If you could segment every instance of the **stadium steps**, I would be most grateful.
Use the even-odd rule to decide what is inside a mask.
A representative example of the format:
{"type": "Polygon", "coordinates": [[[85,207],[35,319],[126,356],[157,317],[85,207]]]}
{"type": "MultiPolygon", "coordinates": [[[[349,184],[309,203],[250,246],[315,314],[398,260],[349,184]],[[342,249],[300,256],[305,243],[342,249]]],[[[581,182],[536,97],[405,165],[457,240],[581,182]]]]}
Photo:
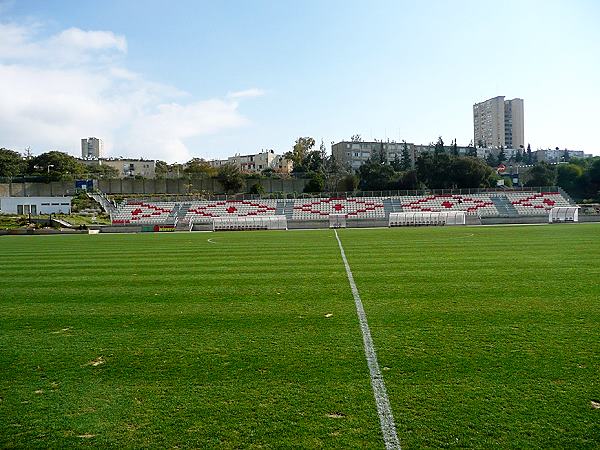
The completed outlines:
{"type": "Polygon", "coordinates": [[[102,194],[86,192],[87,196],[97,202],[104,210],[109,215],[117,211],[117,207],[102,194]]]}
{"type": "Polygon", "coordinates": [[[571,206],[577,206],[576,202],[575,202],[567,192],[559,186],[557,186],[557,191],[568,201],[571,206]]]}
{"type": "Polygon", "coordinates": [[[402,212],[403,210],[400,200],[401,199],[395,198],[387,198],[383,200],[383,201],[385,217],[388,218],[390,214],[390,213],[397,212],[402,212]]]}
{"type": "Polygon", "coordinates": [[[176,211],[174,218],[176,217],[178,222],[183,222],[184,217],[185,218],[188,211],[192,204],[189,202],[185,202],[175,206],[174,210],[172,212],[169,216],[169,218],[171,218],[171,214],[176,211]]]}
{"type": "Polygon", "coordinates": [[[292,220],[292,218],[294,210],[293,211],[294,201],[292,200],[283,200],[282,202],[284,206],[283,209],[282,214],[286,216],[287,220],[292,220]]]}
{"type": "Polygon", "coordinates": [[[508,199],[506,196],[490,196],[491,200],[496,207],[498,211],[500,216],[511,217],[516,217],[519,215],[516,209],[508,199]]]}
{"type": "Polygon", "coordinates": [[[275,215],[285,215],[286,200],[278,200],[276,204],[276,208],[275,215]]]}

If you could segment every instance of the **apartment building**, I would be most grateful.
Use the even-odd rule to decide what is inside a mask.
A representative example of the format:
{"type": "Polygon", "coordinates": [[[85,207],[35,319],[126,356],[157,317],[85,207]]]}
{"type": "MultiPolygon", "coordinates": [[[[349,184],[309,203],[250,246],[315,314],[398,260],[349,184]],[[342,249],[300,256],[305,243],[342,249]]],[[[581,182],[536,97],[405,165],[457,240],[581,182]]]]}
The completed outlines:
{"type": "Polygon", "coordinates": [[[264,150],[256,154],[243,155],[237,154],[224,160],[212,160],[207,162],[212,166],[217,168],[226,164],[231,164],[237,167],[241,172],[248,173],[258,173],[266,169],[271,169],[277,172],[284,173],[289,173],[293,170],[293,165],[292,161],[287,159],[281,155],[276,154],[273,150],[264,150]]]}
{"type": "MultiPolygon", "coordinates": [[[[379,155],[383,153],[387,161],[394,161],[396,157],[401,160],[404,147],[404,143],[398,142],[385,142],[381,141],[363,142],[342,141],[331,145],[332,155],[337,163],[355,172],[373,155],[379,155]]],[[[411,165],[414,166],[414,162],[422,150],[421,146],[417,146],[411,143],[405,143],[411,160],[411,165]]]]}
{"type": "Polygon", "coordinates": [[[524,136],[524,115],[523,100],[518,98],[506,100],[504,96],[498,96],[473,105],[474,142],[477,146],[482,147],[498,148],[500,147],[517,149],[525,145],[524,136]]]}
{"type": "Polygon", "coordinates": [[[97,159],[82,159],[81,162],[89,166],[97,165],[101,166],[103,165],[111,167],[117,170],[119,178],[129,178],[138,176],[144,178],[153,179],[156,175],[155,170],[156,164],[156,160],[134,159],[112,158],[101,158],[97,159]]]}
{"type": "Polygon", "coordinates": [[[81,155],[82,159],[98,159],[103,157],[104,153],[103,140],[93,137],[81,139],[81,155]]]}

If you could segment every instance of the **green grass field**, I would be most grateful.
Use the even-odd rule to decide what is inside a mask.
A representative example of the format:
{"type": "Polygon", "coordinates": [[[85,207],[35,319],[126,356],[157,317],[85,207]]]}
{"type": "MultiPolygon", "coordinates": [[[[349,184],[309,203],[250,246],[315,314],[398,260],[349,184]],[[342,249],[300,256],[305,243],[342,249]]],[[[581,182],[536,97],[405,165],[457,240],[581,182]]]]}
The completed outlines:
{"type": "MultiPolygon", "coordinates": [[[[0,447],[94,447],[311,448],[384,448],[355,308],[333,230],[316,231],[0,237],[0,447]]],[[[600,411],[591,404],[600,400],[600,225],[576,225],[345,230],[338,231],[364,304],[403,448],[440,447],[518,448],[529,447],[600,447],[600,411]]]]}

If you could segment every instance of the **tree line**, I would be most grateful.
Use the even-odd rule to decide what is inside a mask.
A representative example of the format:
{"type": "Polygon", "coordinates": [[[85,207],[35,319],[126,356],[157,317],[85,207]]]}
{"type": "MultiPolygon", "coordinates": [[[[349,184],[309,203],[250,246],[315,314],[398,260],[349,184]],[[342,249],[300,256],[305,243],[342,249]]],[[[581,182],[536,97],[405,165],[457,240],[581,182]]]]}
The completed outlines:
{"type": "MultiPolygon", "coordinates": [[[[494,187],[499,178],[494,167],[502,160],[503,148],[494,161],[485,161],[477,158],[475,148],[465,156],[458,155],[456,141],[447,149],[440,137],[430,151],[419,154],[413,166],[406,142],[392,161],[388,161],[384,150],[374,152],[355,174],[328,153],[322,140],[318,148],[313,137],[298,137],[291,150],[283,155],[294,163],[292,176],[309,179],[304,192],[350,192],[359,189],[364,191],[469,188],[494,187]]],[[[115,178],[119,175],[116,169],[106,165],[86,165],[76,158],[63,152],[53,151],[30,157],[24,157],[16,151],[0,148],[0,177],[32,176],[50,181],[88,176],[94,178],[115,178]]],[[[600,201],[600,157],[583,159],[573,158],[562,164],[552,165],[542,162],[537,163],[528,171],[528,186],[548,186],[559,185],[577,200],[600,201]]],[[[156,161],[156,175],[159,179],[169,173],[179,177],[201,175],[216,178],[228,192],[239,192],[244,184],[244,179],[278,176],[284,176],[268,168],[257,174],[243,174],[236,166],[228,164],[215,168],[202,158],[193,158],[185,164],[168,164],[162,161],[156,161]]],[[[262,186],[257,179],[257,183],[247,183],[250,193],[263,194],[262,186]]],[[[517,153],[525,163],[532,154],[529,145],[527,149],[517,153]]]]}

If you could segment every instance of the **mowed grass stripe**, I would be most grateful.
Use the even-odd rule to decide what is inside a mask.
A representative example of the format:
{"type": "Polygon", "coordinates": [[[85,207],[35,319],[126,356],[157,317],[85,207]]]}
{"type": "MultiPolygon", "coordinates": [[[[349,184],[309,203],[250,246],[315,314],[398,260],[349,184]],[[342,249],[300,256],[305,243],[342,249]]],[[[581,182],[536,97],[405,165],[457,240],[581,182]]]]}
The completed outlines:
{"type": "Polygon", "coordinates": [[[597,448],[600,444],[599,411],[590,405],[600,397],[600,345],[598,330],[600,319],[600,264],[600,226],[582,225],[547,226],[369,230],[344,230],[340,234],[368,316],[380,363],[384,370],[388,392],[404,448],[461,446],[485,448],[561,447],[597,448]]]}
{"type": "Polygon", "coordinates": [[[207,234],[96,236],[26,238],[10,237],[0,239],[3,255],[0,282],[0,397],[0,446],[73,446],[84,442],[98,446],[275,447],[381,447],[381,441],[354,310],[333,232],[299,233],[216,233],[210,236],[217,244],[206,243],[207,234]],[[107,260],[114,263],[114,274],[107,270],[107,260]],[[81,265],[79,278],[72,264],[81,265]]]}

